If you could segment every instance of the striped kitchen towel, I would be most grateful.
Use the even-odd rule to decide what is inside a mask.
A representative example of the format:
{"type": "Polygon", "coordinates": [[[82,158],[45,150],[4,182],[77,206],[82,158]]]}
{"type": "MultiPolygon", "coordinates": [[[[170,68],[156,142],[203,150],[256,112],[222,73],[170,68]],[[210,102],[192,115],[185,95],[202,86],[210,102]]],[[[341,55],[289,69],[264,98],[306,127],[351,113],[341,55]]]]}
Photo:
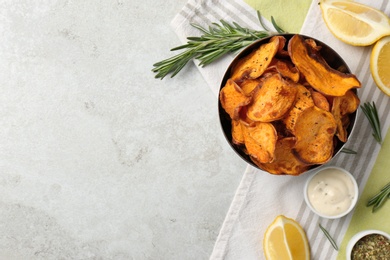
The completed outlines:
{"type": "MultiPolygon", "coordinates": [[[[305,229],[311,246],[312,259],[344,259],[346,241],[357,230],[368,227],[362,224],[369,218],[375,218],[374,214],[354,215],[355,211],[339,220],[322,219],[311,212],[304,202],[303,193],[304,183],[308,176],[304,174],[298,177],[286,176],[276,176],[265,173],[248,165],[244,172],[243,177],[222,225],[212,253],[209,259],[264,259],[262,248],[262,242],[264,231],[277,215],[283,214],[288,217],[296,219],[305,229]],[[325,227],[331,234],[340,246],[340,251],[335,251],[318,227],[318,223],[325,227]]],[[[390,118],[386,115],[390,108],[390,100],[375,85],[371,77],[369,69],[369,60],[371,47],[354,47],[342,43],[331,34],[323,22],[318,0],[306,0],[308,8],[300,33],[316,38],[335,49],[347,63],[353,73],[357,75],[363,86],[358,92],[361,102],[375,101],[380,116],[383,137],[387,133],[390,123],[390,118]]],[[[254,7],[259,7],[254,0],[229,0],[225,1],[207,0],[189,0],[179,14],[173,19],[172,26],[182,42],[186,42],[186,37],[199,35],[198,31],[191,27],[189,23],[196,23],[206,27],[213,22],[217,22],[221,19],[228,21],[235,21],[242,26],[261,30],[254,7]]],[[[368,196],[368,191],[364,189],[366,183],[370,183],[371,187],[380,188],[380,182],[375,179],[378,174],[373,174],[376,170],[378,162],[383,164],[383,160],[377,159],[379,153],[389,149],[382,149],[371,135],[372,130],[362,112],[359,111],[355,130],[348,143],[347,148],[357,151],[357,155],[346,154],[340,153],[330,164],[345,168],[354,175],[364,196],[368,196]]],[[[213,64],[199,69],[212,91],[217,96],[222,76],[234,55],[229,55],[213,64]]],[[[262,0],[262,6],[266,9],[260,10],[264,17],[268,18],[272,15],[278,22],[278,17],[289,17],[293,20],[298,12],[292,8],[266,8],[285,5],[283,0],[262,0]]],[[[386,1],[378,1],[358,0],[361,2],[379,9],[389,15],[390,11],[390,4],[386,1]]],[[[390,211],[390,205],[386,205],[379,213],[389,215],[390,211]]],[[[390,232],[390,221],[382,224],[382,230],[390,232]]],[[[382,146],[389,145],[388,137],[382,146]]],[[[356,214],[362,214],[357,207],[356,214]]],[[[387,171],[388,181],[390,181],[390,175],[387,171]]],[[[272,27],[268,21],[268,28],[272,27]]]]}

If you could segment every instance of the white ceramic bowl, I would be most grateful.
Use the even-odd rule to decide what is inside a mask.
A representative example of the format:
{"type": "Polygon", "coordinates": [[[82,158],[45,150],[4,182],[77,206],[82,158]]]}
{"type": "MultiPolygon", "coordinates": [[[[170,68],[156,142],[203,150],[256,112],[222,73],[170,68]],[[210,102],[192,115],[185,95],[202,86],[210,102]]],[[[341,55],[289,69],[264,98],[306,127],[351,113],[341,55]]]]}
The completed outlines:
{"type": "Polygon", "coordinates": [[[357,202],[359,193],[357,183],[353,175],[349,172],[342,168],[335,166],[325,166],[320,168],[309,177],[306,182],[304,186],[304,198],[309,208],[315,213],[321,217],[329,219],[335,219],[340,218],[348,214],[355,206],[357,202]],[[309,184],[314,177],[321,172],[322,172],[327,169],[332,169],[330,168],[338,170],[344,173],[351,179],[353,186],[355,194],[355,195],[352,200],[351,204],[348,209],[341,213],[336,215],[325,215],[325,214],[318,211],[311,203],[309,199],[308,192],[309,184]]]}
{"type": "Polygon", "coordinates": [[[362,238],[368,235],[374,234],[378,234],[382,235],[390,240],[390,235],[387,233],[383,231],[377,230],[365,230],[359,232],[352,237],[348,243],[346,250],[346,258],[347,260],[351,260],[351,256],[352,250],[355,244],[362,238]]]}

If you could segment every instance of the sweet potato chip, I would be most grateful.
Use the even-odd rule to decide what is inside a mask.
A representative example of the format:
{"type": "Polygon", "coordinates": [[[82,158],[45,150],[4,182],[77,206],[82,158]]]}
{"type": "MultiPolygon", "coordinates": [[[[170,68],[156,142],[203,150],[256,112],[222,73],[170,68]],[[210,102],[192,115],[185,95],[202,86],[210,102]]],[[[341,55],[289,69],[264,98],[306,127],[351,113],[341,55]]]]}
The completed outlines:
{"type": "Polygon", "coordinates": [[[305,41],[301,35],[294,35],[290,40],[288,46],[288,51],[292,61],[298,69],[305,77],[308,83],[316,90],[326,95],[337,96],[342,96],[349,90],[353,88],[360,88],[361,84],[355,75],[342,73],[332,68],[322,59],[315,58],[318,55],[312,55],[313,50],[305,41]]]}
{"type": "Polygon", "coordinates": [[[342,116],[341,120],[343,125],[345,129],[348,128],[349,124],[350,125],[351,120],[349,115],[346,115],[342,116]]]}
{"type": "Polygon", "coordinates": [[[342,118],[335,118],[335,119],[337,126],[336,135],[340,141],[345,143],[347,140],[347,133],[348,135],[346,128],[345,128],[341,119],[342,118]]]}
{"type": "Polygon", "coordinates": [[[286,39],[284,36],[278,35],[274,35],[276,36],[273,36],[271,40],[277,40],[279,41],[277,53],[279,53],[284,50],[285,45],[287,40],[286,39]]]}
{"type": "Polygon", "coordinates": [[[332,114],[337,115],[343,116],[354,112],[358,109],[360,102],[360,101],[356,94],[352,91],[347,91],[345,95],[339,97],[335,97],[333,100],[332,109],[332,114]]]}
{"type": "Polygon", "coordinates": [[[244,79],[239,85],[243,91],[245,95],[249,96],[250,95],[251,95],[254,90],[261,85],[262,81],[258,79],[244,79]]]}
{"type": "Polygon", "coordinates": [[[300,78],[300,74],[296,67],[290,62],[282,60],[277,60],[275,64],[275,67],[276,69],[283,77],[288,78],[294,82],[296,83],[298,82],[300,78]]]}
{"type": "Polygon", "coordinates": [[[275,129],[271,123],[258,122],[253,126],[246,126],[242,127],[245,142],[245,146],[248,154],[259,162],[264,163],[272,162],[274,158],[274,154],[277,138],[277,134],[275,129]]]}
{"type": "Polygon", "coordinates": [[[322,164],[330,160],[333,156],[334,146],[333,139],[337,126],[334,118],[332,114],[315,106],[308,108],[300,114],[295,125],[295,129],[296,143],[292,151],[298,159],[307,164],[322,164]]]}
{"type": "Polygon", "coordinates": [[[345,115],[341,117],[341,125],[339,121],[335,119],[337,124],[336,136],[337,136],[339,140],[345,143],[348,139],[348,132],[347,130],[349,126],[351,121],[349,115],[345,115]]]}
{"type": "Polygon", "coordinates": [[[240,82],[247,78],[254,79],[260,77],[267,68],[268,67],[279,48],[280,41],[279,37],[272,37],[268,43],[261,45],[258,49],[253,51],[247,56],[243,58],[233,67],[232,74],[231,78],[236,82],[240,82]]]}
{"type": "Polygon", "coordinates": [[[250,103],[251,99],[251,98],[245,95],[242,90],[235,82],[230,79],[229,79],[224,87],[221,89],[220,94],[220,101],[222,106],[232,119],[238,119],[239,115],[239,112],[242,107],[250,103]]]}
{"type": "Polygon", "coordinates": [[[310,39],[305,39],[305,41],[312,50],[316,52],[317,55],[318,53],[321,49],[321,46],[317,45],[317,44],[314,39],[308,38],[310,39]]]}
{"type": "Polygon", "coordinates": [[[300,84],[296,84],[297,93],[294,105],[292,107],[287,113],[283,119],[283,123],[284,123],[287,130],[294,134],[294,128],[298,117],[305,109],[310,107],[314,105],[313,99],[312,99],[310,91],[307,88],[300,84]]]}
{"type": "Polygon", "coordinates": [[[337,126],[336,136],[338,137],[340,141],[345,142],[347,141],[347,131],[346,129],[350,120],[346,119],[349,118],[348,115],[354,112],[358,109],[360,103],[359,99],[354,92],[350,90],[343,96],[338,97],[334,97],[332,107],[331,113],[332,113],[335,119],[337,126]]]}
{"type": "Polygon", "coordinates": [[[280,58],[288,58],[289,60],[289,55],[287,49],[286,51],[285,47],[287,40],[284,36],[277,35],[273,37],[278,37],[280,42],[279,44],[279,48],[275,56],[279,57],[280,58]]]}
{"type": "Polygon", "coordinates": [[[232,142],[235,144],[239,145],[244,144],[244,136],[240,120],[232,120],[232,142]]]}
{"type": "Polygon", "coordinates": [[[310,91],[315,105],[320,108],[326,111],[330,111],[330,105],[327,98],[322,94],[319,92],[312,89],[310,91]]]}
{"type": "Polygon", "coordinates": [[[279,175],[283,174],[294,175],[298,175],[308,170],[309,169],[309,165],[303,163],[295,157],[292,152],[292,148],[294,147],[296,141],[294,137],[287,137],[278,140],[276,144],[275,151],[275,160],[270,163],[260,163],[255,161],[260,168],[270,173],[279,175]]]}
{"type": "Polygon", "coordinates": [[[242,107],[242,108],[239,113],[239,117],[240,123],[246,126],[252,126],[256,124],[256,122],[252,120],[247,117],[247,106],[246,106],[242,107]]]}
{"type": "Polygon", "coordinates": [[[283,80],[279,74],[274,74],[273,76],[266,78],[261,88],[254,94],[252,102],[248,107],[247,114],[248,118],[254,121],[266,122],[270,122],[282,118],[291,107],[295,100],[297,89],[291,84],[285,80],[283,80]]]}

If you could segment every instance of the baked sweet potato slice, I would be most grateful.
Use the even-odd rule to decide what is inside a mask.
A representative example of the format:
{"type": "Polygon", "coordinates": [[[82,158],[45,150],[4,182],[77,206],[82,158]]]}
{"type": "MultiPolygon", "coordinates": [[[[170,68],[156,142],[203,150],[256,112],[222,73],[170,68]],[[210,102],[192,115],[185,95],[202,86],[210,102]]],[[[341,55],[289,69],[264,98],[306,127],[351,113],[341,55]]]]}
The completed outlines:
{"type": "Polygon", "coordinates": [[[248,96],[251,95],[254,90],[261,85],[262,81],[258,79],[244,79],[239,85],[244,93],[244,94],[248,96]]]}
{"type": "Polygon", "coordinates": [[[233,80],[229,79],[228,79],[224,87],[221,89],[219,98],[222,106],[232,119],[238,119],[240,110],[242,107],[250,103],[251,99],[250,97],[246,96],[244,92],[242,90],[233,80]]]}
{"type": "Polygon", "coordinates": [[[285,78],[287,78],[291,80],[296,83],[298,82],[300,78],[300,74],[297,68],[290,62],[286,60],[277,60],[275,63],[275,67],[278,72],[285,78]]]}
{"type": "Polygon", "coordinates": [[[265,163],[272,162],[274,158],[274,154],[277,137],[277,133],[275,129],[271,123],[258,122],[253,126],[242,126],[244,136],[246,151],[249,156],[255,158],[258,162],[265,163]]]}
{"type": "Polygon", "coordinates": [[[315,90],[311,89],[310,91],[315,105],[320,108],[326,111],[330,111],[330,105],[328,100],[324,95],[319,92],[315,90]]]}
{"type": "Polygon", "coordinates": [[[352,91],[347,91],[345,95],[338,97],[334,97],[332,107],[332,114],[334,115],[338,115],[343,116],[355,112],[358,108],[360,104],[360,100],[356,94],[352,91]]]}
{"type": "Polygon", "coordinates": [[[346,92],[345,96],[335,97],[333,99],[332,109],[331,112],[336,120],[337,128],[336,135],[340,141],[345,142],[347,141],[347,132],[346,128],[348,127],[349,121],[349,115],[357,110],[359,106],[360,102],[359,98],[357,96],[352,90],[346,92]]]}
{"type": "Polygon", "coordinates": [[[313,54],[312,48],[305,41],[301,35],[294,35],[290,40],[288,44],[288,51],[292,61],[298,69],[304,76],[308,83],[316,90],[326,95],[337,96],[342,96],[349,90],[355,88],[360,88],[361,84],[354,74],[350,74],[342,73],[330,67],[323,59],[319,58],[317,54],[313,54]]]}
{"type": "Polygon", "coordinates": [[[232,120],[232,142],[235,144],[239,145],[244,144],[245,140],[244,141],[244,136],[241,123],[240,120],[232,120]]]}
{"type": "Polygon", "coordinates": [[[296,141],[294,137],[287,137],[278,140],[276,144],[275,151],[275,160],[270,163],[260,163],[255,161],[260,168],[270,173],[278,175],[286,174],[291,175],[298,175],[308,170],[310,166],[301,162],[301,161],[296,158],[292,152],[292,148],[294,147],[296,141]]]}
{"type": "Polygon", "coordinates": [[[317,45],[317,44],[314,39],[308,38],[309,39],[305,39],[305,41],[308,45],[309,47],[310,45],[311,49],[317,53],[321,50],[321,46],[317,45]]]}
{"type": "Polygon", "coordinates": [[[285,45],[287,41],[287,39],[283,36],[279,35],[275,35],[272,40],[276,40],[276,38],[279,42],[277,53],[279,53],[284,50],[285,45]]]}
{"type": "MultiPolygon", "coordinates": [[[[349,115],[344,115],[343,117],[342,115],[341,121],[343,128],[339,131],[343,131],[341,132],[343,133],[341,134],[338,133],[339,129],[339,128],[338,128],[336,132],[336,136],[340,139],[339,140],[346,140],[343,142],[346,142],[348,137],[348,133],[347,130],[350,124],[351,120],[349,115]],[[342,134],[345,136],[345,137],[346,138],[342,139],[343,137],[342,134]]],[[[338,126],[339,127],[339,124],[338,126]]]]}
{"type": "Polygon", "coordinates": [[[276,38],[276,37],[279,38],[279,48],[275,56],[281,58],[288,58],[289,60],[289,56],[288,52],[285,47],[286,45],[287,40],[284,36],[278,35],[273,36],[276,38]]]}
{"type": "Polygon", "coordinates": [[[240,123],[246,126],[252,126],[256,124],[256,122],[252,120],[247,117],[247,106],[244,106],[244,108],[243,106],[241,110],[240,108],[239,117],[240,123]]]}
{"type": "Polygon", "coordinates": [[[273,58],[279,49],[280,40],[279,37],[272,37],[268,43],[262,45],[257,49],[251,52],[251,53],[240,60],[238,62],[235,66],[233,66],[231,78],[238,83],[242,81],[246,78],[254,79],[260,77],[266,69],[267,69],[273,58]]]}
{"type": "Polygon", "coordinates": [[[295,100],[297,90],[296,87],[281,77],[280,74],[274,74],[273,76],[266,78],[262,85],[262,87],[256,91],[253,96],[253,99],[250,105],[248,105],[247,114],[248,118],[254,121],[267,122],[271,122],[275,120],[281,119],[292,106],[295,100]]]}
{"type": "Polygon", "coordinates": [[[341,118],[335,118],[335,119],[337,126],[336,134],[335,134],[341,142],[346,142],[348,138],[347,136],[348,134],[346,129],[343,124],[343,122],[341,118]]]}
{"type": "Polygon", "coordinates": [[[290,109],[282,120],[287,130],[294,134],[294,130],[297,118],[304,110],[315,105],[312,98],[311,93],[306,87],[300,84],[296,84],[297,93],[296,98],[294,104],[291,109],[290,109]]]}
{"type": "Polygon", "coordinates": [[[292,151],[295,156],[304,163],[309,164],[322,164],[327,162],[332,158],[334,150],[334,144],[333,139],[337,128],[336,122],[332,114],[315,106],[308,108],[300,114],[295,125],[295,131],[296,143],[292,151]]]}

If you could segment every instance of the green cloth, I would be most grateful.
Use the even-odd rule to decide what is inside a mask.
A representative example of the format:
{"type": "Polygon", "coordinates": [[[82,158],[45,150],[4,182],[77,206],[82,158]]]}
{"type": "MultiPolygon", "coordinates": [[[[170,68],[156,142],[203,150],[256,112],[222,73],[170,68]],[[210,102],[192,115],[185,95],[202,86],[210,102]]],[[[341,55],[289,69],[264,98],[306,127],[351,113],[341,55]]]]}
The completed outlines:
{"type": "Polygon", "coordinates": [[[366,207],[367,201],[378,192],[379,192],[381,188],[390,182],[390,178],[389,174],[390,164],[389,156],[390,152],[390,130],[389,130],[381,146],[381,148],[371,173],[356,206],[355,210],[348,228],[341,244],[337,259],[345,259],[345,250],[348,243],[352,236],[360,231],[368,229],[386,230],[383,226],[389,227],[390,205],[390,201],[383,204],[383,206],[374,213],[372,213],[372,207],[366,207]]]}
{"type": "Polygon", "coordinates": [[[244,0],[245,2],[256,10],[259,10],[263,17],[271,21],[271,15],[275,19],[276,23],[284,30],[290,33],[299,33],[301,28],[303,24],[312,0],[300,0],[302,1],[287,0],[280,1],[274,0],[244,0]],[[292,20],[291,14],[295,14],[292,20]]]}

